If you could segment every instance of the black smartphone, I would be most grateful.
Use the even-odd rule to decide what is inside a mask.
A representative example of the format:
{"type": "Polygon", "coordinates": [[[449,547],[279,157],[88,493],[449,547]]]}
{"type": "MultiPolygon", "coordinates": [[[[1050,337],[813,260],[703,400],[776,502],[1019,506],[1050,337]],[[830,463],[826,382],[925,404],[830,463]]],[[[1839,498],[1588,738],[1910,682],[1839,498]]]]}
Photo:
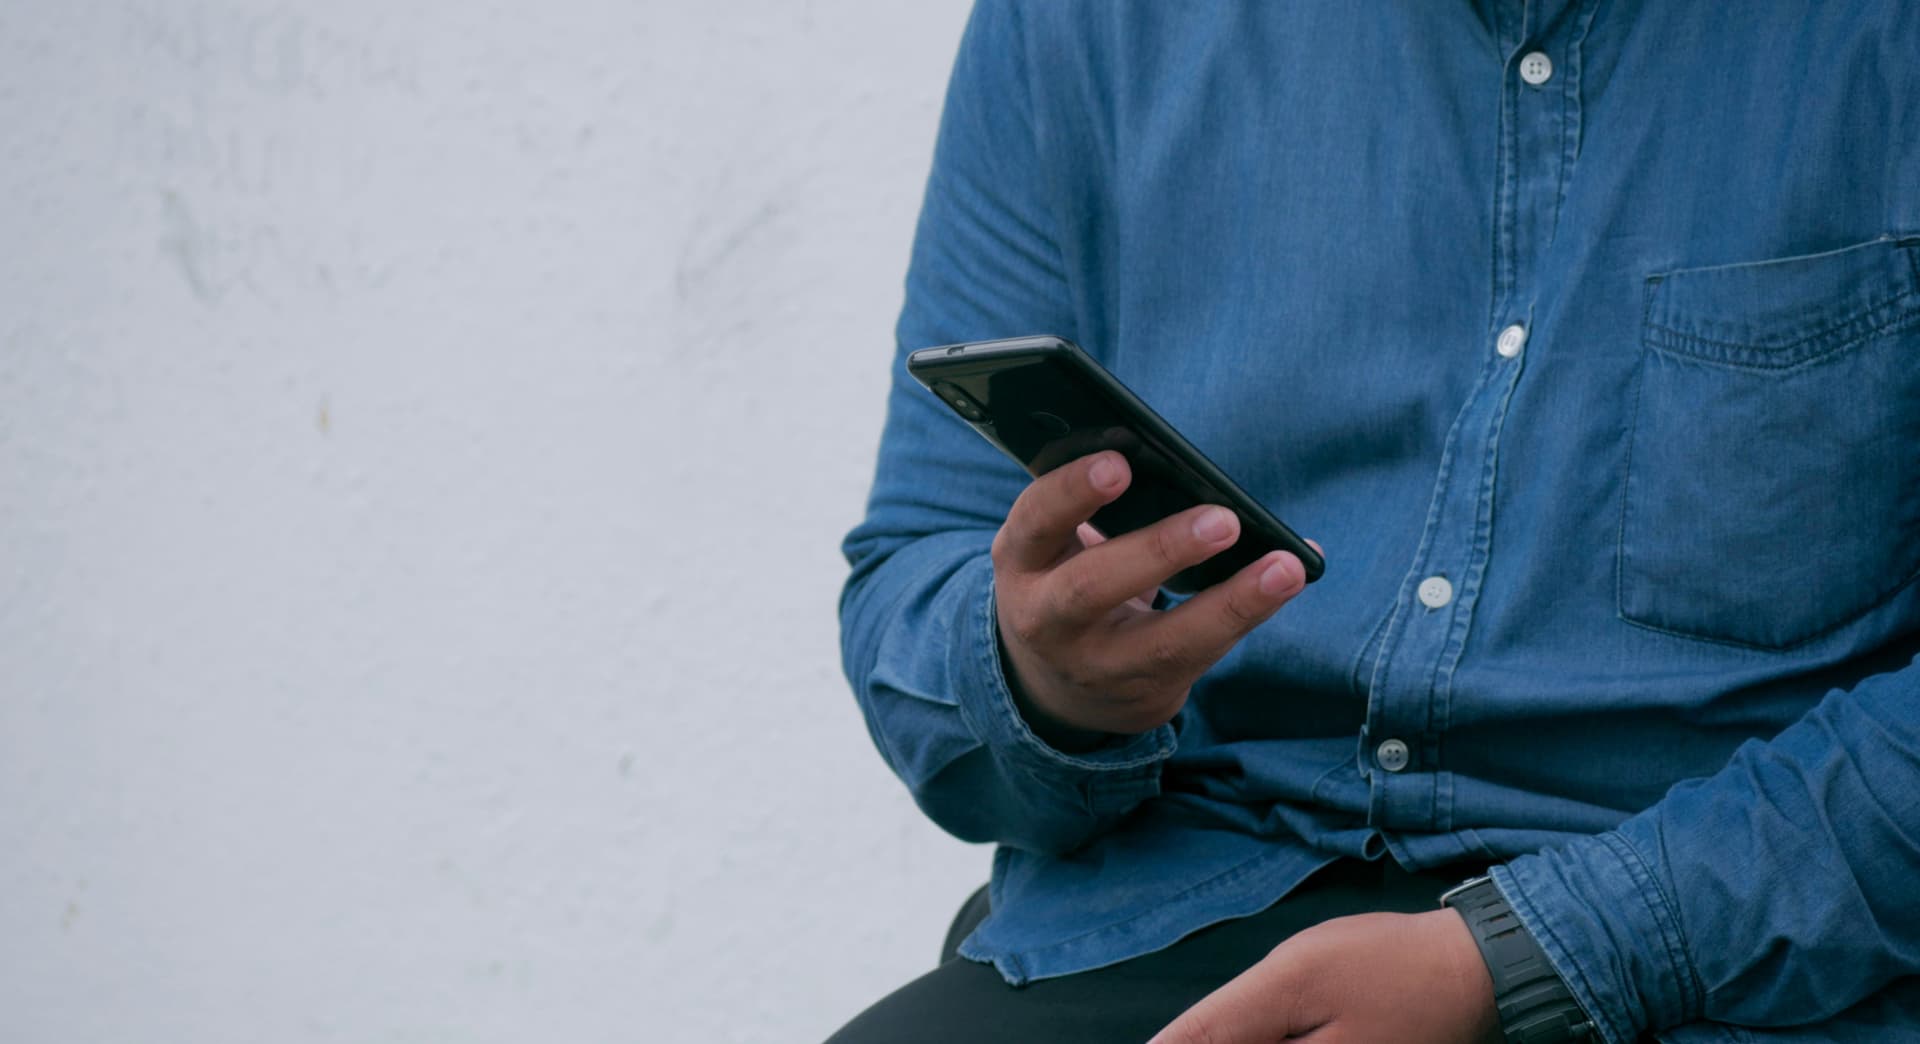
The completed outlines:
{"type": "Polygon", "coordinates": [[[1324,558],[1233,481],[1099,363],[1074,344],[1059,337],[1044,335],[926,348],[909,354],[907,370],[977,431],[1036,477],[1079,457],[1109,448],[1123,453],[1132,467],[1132,482],[1124,493],[1095,513],[1089,523],[1108,538],[1138,529],[1202,503],[1228,506],[1240,517],[1241,534],[1233,546],[1169,579],[1162,586],[1173,593],[1190,594],[1220,582],[1274,549],[1298,555],[1310,583],[1324,574],[1324,558]]]}

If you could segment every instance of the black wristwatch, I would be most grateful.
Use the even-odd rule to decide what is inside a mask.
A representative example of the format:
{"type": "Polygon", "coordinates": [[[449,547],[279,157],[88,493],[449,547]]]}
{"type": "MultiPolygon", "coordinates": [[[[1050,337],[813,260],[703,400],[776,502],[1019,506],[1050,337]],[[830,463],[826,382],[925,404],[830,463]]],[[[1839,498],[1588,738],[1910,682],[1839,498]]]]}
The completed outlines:
{"type": "Polygon", "coordinates": [[[1483,876],[1465,882],[1440,896],[1441,905],[1453,908],[1464,917],[1491,975],[1503,1034],[1508,1044],[1556,1044],[1597,1041],[1594,1025],[1549,962],[1543,949],[1519,920],[1490,878],[1483,876]]]}

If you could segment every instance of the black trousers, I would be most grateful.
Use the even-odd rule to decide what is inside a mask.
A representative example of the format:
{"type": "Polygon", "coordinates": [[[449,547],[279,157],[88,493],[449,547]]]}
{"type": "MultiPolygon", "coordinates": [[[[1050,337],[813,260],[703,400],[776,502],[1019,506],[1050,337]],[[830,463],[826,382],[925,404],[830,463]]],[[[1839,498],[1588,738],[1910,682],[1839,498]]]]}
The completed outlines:
{"type": "Polygon", "coordinates": [[[877,1002],[830,1038],[828,1044],[975,1044],[1000,1041],[1057,1044],[1141,1044],[1193,1004],[1264,957],[1271,949],[1297,932],[1331,918],[1366,912],[1420,912],[1436,909],[1438,894],[1478,871],[1470,866],[1444,872],[1408,873],[1388,859],[1374,863],[1344,861],[1325,868],[1291,894],[1256,915],[1207,927],[1160,951],[1091,971],[1010,988],[992,967],[957,957],[955,947],[989,912],[984,888],[967,901],[950,929],[938,967],[877,1002]]]}

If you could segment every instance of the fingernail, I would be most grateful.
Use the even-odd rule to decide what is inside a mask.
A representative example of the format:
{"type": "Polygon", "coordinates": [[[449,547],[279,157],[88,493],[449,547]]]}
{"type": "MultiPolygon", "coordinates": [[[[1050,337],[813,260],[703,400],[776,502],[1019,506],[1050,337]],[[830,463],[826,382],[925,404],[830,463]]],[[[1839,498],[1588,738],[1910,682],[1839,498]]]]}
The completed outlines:
{"type": "Polygon", "coordinates": [[[1261,593],[1270,596],[1279,596],[1304,585],[1304,568],[1295,556],[1283,553],[1266,567],[1259,577],[1258,586],[1261,593]]]}
{"type": "Polygon", "coordinates": [[[1094,463],[1089,473],[1089,479],[1096,489],[1105,490],[1118,483],[1121,477],[1121,468],[1116,459],[1110,456],[1100,458],[1094,463]]]}
{"type": "Polygon", "coordinates": [[[1231,512],[1226,509],[1216,507],[1203,512],[1193,522],[1192,533],[1203,542],[1212,543],[1227,539],[1233,532],[1233,517],[1231,512]]]}

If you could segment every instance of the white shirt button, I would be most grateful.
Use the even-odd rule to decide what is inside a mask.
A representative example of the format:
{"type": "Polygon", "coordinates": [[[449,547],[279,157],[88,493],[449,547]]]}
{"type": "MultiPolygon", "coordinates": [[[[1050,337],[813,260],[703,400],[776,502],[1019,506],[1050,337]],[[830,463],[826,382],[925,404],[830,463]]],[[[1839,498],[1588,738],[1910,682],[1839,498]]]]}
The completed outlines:
{"type": "Polygon", "coordinates": [[[1496,351],[1502,358],[1514,358],[1520,354],[1527,339],[1527,329],[1518,323],[1504,328],[1497,338],[1496,351]]]}
{"type": "Polygon", "coordinates": [[[1548,55],[1540,51],[1534,51],[1522,57],[1519,68],[1521,77],[1527,84],[1537,87],[1547,82],[1553,74],[1553,64],[1548,55]]]}
{"type": "Polygon", "coordinates": [[[1430,609],[1438,609],[1449,604],[1453,596],[1453,586],[1445,577],[1433,576],[1422,581],[1417,590],[1418,599],[1430,609]]]}
{"type": "Polygon", "coordinates": [[[1376,750],[1376,758],[1381,768],[1389,772],[1396,773],[1406,768],[1410,761],[1410,753],[1408,745],[1399,739],[1389,739],[1379,744],[1376,750]]]}

